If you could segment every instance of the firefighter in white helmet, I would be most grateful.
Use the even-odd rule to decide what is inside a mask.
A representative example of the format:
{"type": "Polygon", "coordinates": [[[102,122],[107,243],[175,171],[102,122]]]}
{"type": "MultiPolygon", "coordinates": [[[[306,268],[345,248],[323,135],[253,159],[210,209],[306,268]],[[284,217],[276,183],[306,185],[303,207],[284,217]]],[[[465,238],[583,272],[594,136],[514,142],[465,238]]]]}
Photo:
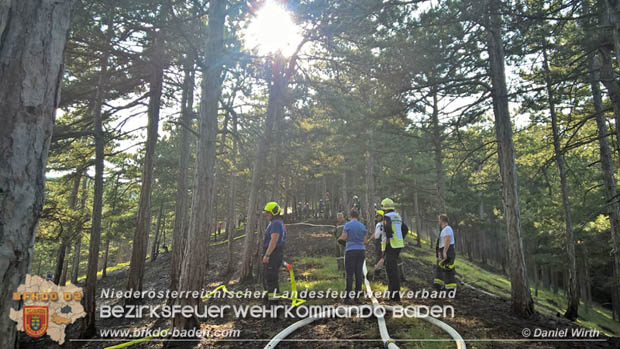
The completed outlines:
{"type": "Polygon", "coordinates": [[[407,227],[402,221],[402,219],[398,213],[394,211],[395,205],[392,199],[388,198],[381,201],[381,207],[384,213],[383,222],[384,233],[381,246],[383,253],[383,260],[385,265],[388,281],[388,290],[389,298],[396,301],[400,301],[400,278],[398,270],[398,259],[400,252],[404,247],[404,237],[408,231],[407,227]]]}

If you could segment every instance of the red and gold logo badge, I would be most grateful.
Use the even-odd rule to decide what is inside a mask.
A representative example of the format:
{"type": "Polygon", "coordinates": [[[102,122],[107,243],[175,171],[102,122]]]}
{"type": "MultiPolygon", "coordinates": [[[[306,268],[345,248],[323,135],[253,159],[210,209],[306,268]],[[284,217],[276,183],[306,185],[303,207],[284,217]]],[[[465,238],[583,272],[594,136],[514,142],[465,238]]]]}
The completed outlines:
{"type": "Polygon", "coordinates": [[[29,336],[34,337],[40,337],[45,334],[48,328],[48,306],[24,306],[23,311],[23,318],[24,330],[29,336]]]}

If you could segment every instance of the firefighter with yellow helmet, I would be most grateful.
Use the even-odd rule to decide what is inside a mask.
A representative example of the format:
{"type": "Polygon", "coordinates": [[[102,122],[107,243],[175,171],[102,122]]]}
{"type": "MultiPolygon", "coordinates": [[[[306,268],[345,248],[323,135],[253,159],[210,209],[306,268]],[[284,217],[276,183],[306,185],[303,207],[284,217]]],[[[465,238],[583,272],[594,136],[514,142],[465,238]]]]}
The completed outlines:
{"type": "Polygon", "coordinates": [[[392,199],[386,197],[381,203],[381,207],[383,211],[383,230],[381,248],[383,255],[382,260],[385,266],[388,282],[389,299],[397,301],[400,301],[400,278],[398,268],[398,260],[400,252],[404,247],[404,238],[409,228],[404,224],[401,217],[395,210],[395,205],[392,199]]]}
{"type": "Polygon", "coordinates": [[[265,207],[264,210],[269,223],[264,234],[263,245],[264,254],[263,259],[264,272],[263,273],[263,285],[268,294],[274,294],[279,288],[278,272],[283,260],[283,253],[286,237],[286,228],[283,222],[280,206],[275,202],[268,202],[265,207]]]}

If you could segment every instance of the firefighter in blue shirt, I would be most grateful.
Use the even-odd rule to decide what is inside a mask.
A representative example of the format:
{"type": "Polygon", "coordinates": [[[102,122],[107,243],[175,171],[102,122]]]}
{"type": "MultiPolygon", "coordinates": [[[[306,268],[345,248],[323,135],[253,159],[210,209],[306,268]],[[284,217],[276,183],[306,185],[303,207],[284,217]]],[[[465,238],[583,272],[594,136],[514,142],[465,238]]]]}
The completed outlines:
{"type": "MultiPolygon", "coordinates": [[[[264,234],[263,245],[264,254],[263,259],[264,272],[263,273],[263,285],[268,294],[272,294],[279,289],[278,273],[283,260],[283,253],[286,236],[286,228],[283,222],[282,216],[280,216],[281,210],[280,206],[275,202],[268,202],[264,209],[267,218],[270,222],[264,234]]],[[[270,299],[275,299],[275,297],[270,297],[270,299]]]]}
{"type": "Polygon", "coordinates": [[[354,209],[350,209],[350,216],[351,220],[345,224],[339,240],[345,244],[345,263],[346,285],[346,291],[345,304],[349,305],[355,303],[361,303],[357,297],[362,290],[363,278],[363,267],[365,256],[365,247],[368,241],[368,238],[365,226],[358,221],[359,213],[354,209]],[[355,296],[351,297],[351,293],[353,290],[353,278],[355,278],[355,288],[354,292],[355,296]]]}

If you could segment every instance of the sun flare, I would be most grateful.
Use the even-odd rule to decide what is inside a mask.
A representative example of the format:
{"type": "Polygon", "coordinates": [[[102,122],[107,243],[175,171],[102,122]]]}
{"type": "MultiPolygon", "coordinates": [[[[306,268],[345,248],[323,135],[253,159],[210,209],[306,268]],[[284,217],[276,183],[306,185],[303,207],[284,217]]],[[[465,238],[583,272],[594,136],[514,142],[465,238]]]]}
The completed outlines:
{"type": "Polygon", "coordinates": [[[259,54],[264,55],[272,54],[279,51],[287,57],[293,54],[298,45],[302,39],[299,28],[294,22],[289,11],[277,3],[271,0],[267,0],[257,12],[255,17],[251,19],[251,21],[245,32],[245,46],[249,49],[257,49],[259,54]]]}

